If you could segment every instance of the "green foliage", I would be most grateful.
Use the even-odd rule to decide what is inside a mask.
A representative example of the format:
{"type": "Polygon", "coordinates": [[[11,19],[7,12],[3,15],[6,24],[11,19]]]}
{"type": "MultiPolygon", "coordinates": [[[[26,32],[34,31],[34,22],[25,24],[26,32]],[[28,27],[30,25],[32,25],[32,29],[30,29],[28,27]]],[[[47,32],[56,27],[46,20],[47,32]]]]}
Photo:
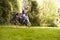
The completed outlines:
{"type": "MultiPolygon", "coordinates": [[[[42,11],[43,11],[42,14],[43,15],[39,15],[43,17],[41,20],[40,24],[42,25],[40,26],[44,26],[53,27],[57,27],[57,24],[55,23],[56,21],[57,14],[56,16],[57,12],[56,14],[56,5],[51,1],[53,0],[47,0],[50,2],[47,2],[44,0],[44,5],[45,3],[44,8],[42,11]]],[[[41,17],[40,16],[40,18],[41,18],[41,17]]]]}
{"type": "Polygon", "coordinates": [[[43,27],[44,26],[44,27],[47,27],[48,26],[48,27],[54,27],[54,26],[57,27],[57,24],[55,22],[56,21],[56,17],[58,17],[56,16],[56,7],[55,7],[55,4],[54,5],[52,1],[50,1],[47,3],[46,1],[43,0],[44,1],[44,5],[42,5],[42,6],[38,7],[39,4],[38,5],[36,1],[29,1],[31,3],[30,10],[28,11],[29,19],[30,19],[30,21],[33,26],[40,26],[43,27]],[[41,7],[44,9],[40,10],[41,9],[41,7]],[[48,6],[47,5],[48,5],[48,6]],[[46,6],[47,6],[47,7],[46,6]]]}
{"type": "Polygon", "coordinates": [[[4,1],[5,0],[1,0],[0,3],[0,14],[1,16],[0,23],[5,23],[7,20],[10,8],[8,7],[10,7],[8,3],[8,0],[4,1]]]}
{"type": "Polygon", "coordinates": [[[34,26],[39,26],[40,24],[38,21],[38,16],[39,10],[38,9],[38,5],[36,1],[30,1],[31,4],[30,9],[28,12],[29,19],[33,27],[34,26]]]}
{"type": "MultiPolygon", "coordinates": [[[[56,20],[56,7],[55,7],[55,4],[53,4],[52,0],[48,0],[49,2],[48,3],[45,0],[43,0],[44,3],[43,3],[44,5],[40,6],[39,8],[38,5],[39,5],[36,0],[28,0],[29,4],[28,4],[29,7],[25,9],[26,9],[29,17],[29,20],[31,22],[32,26],[48,26],[48,27],[51,27],[51,26],[53,27],[58,25],[56,25],[55,20],[56,20]],[[40,10],[40,7],[43,7],[43,9],[42,10],[40,10]],[[47,7],[46,6],[47,6],[47,7]],[[42,11],[42,12],[41,11],[42,11]]],[[[19,0],[0,0],[0,24],[5,24],[6,22],[7,24],[10,23],[11,18],[11,20],[15,13],[19,12],[19,8],[21,7],[19,6],[20,5],[18,2],[19,0]]]]}
{"type": "Polygon", "coordinates": [[[34,12],[34,15],[36,13],[37,15],[38,11],[37,5],[38,7],[38,5],[36,1],[31,1],[31,12],[34,12]]]}
{"type": "Polygon", "coordinates": [[[17,4],[17,0],[0,0],[0,24],[2,24],[9,23],[11,15],[12,15],[12,12],[16,12],[19,11],[18,5],[17,4]]]}
{"type": "Polygon", "coordinates": [[[33,13],[31,14],[31,13],[29,14],[29,19],[32,25],[32,26],[40,26],[40,22],[39,22],[40,21],[38,17],[38,15],[34,14],[33,13]],[[39,21],[38,21],[39,20],[39,21]]]}
{"type": "Polygon", "coordinates": [[[50,15],[46,15],[46,19],[44,20],[46,20],[46,24],[49,24],[46,26],[53,27],[57,27],[57,26],[56,22],[55,24],[56,16],[55,14],[48,14],[50,15]]]}

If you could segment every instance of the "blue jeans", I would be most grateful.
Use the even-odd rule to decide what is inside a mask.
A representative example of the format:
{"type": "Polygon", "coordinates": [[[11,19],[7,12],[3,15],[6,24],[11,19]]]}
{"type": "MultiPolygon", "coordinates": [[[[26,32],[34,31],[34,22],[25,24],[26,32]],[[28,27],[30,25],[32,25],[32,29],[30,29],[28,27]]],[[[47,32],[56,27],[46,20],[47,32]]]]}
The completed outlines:
{"type": "Polygon", "coordinates": [[[24,20],[24,23],[27,27],[28,24],[28,20],[24,20]]]}

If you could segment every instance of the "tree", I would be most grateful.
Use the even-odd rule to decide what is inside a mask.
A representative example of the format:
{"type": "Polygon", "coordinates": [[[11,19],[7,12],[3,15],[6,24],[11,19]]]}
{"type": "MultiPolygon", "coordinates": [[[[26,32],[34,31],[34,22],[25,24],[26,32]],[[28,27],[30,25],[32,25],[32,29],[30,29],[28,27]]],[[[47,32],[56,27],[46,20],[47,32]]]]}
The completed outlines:
{"type": "Polygon", "coordinates": [[[31,3],[31,7],[29,8],[32,8],[28,11],[30,12],[29,15],[30,21],[32,24],[32,25],[36,26],[34,25],[45,26],[49,26],[47,27],[53,26],[51,27],[57,26],[55,22],[56,20],[56,16],[57,18],[56,13],[56,6],[54,2],[51,1],[53,0],[47,0],[49,1],[43,0],[43,4],[39,7],[38,8],[39,3],[38,5],[37,2],[33,0],[34,1],[30,1],[31,3]],[[42,11],[41,9],[42,6],[42,11]],[[37,14],[36,15],[36,13],[37,13],[37,14]]]}
{"type": "Polygon", "coordinates": [[[9,23],[11,15],[12,15],[12,12],[16,12],[20,9],[19,8],[17,4],[18,3],[17,0],[0,0],[0,18],[1,16],[0,20],[0,24],[2,24],[9,23]]]}
{"type": "Polygon", "coordinates": [[[43,16],[43,21],[41,18],[41,26],[44,26],[53,27],[58,25],[55,23],[57,15],[56,14],[56,7],[55,3],[51,0],[45,1],[47,0],[43,0],[43,8],[42,12],[43,10],[42,14],[43,12],[42,18],[43,16]]]}
{"type": "Polygon", "coordinates": [[[29,19],[33,27],[34,26],[39,26],[40,24],[38,21],[38,12],[39,14],[38,4],[36,0],[31,0],[29,1],[30,5],[29,3],[29,9],[27,13],[28,13],[29,19]]]}

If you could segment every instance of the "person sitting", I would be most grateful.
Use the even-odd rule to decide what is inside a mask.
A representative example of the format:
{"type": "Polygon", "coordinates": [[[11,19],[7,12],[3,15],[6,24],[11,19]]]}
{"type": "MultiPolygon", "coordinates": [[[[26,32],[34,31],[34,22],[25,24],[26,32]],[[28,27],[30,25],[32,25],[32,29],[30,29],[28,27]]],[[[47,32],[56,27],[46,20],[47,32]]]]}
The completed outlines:
{"type": "Polygon", "coordinates": [[[30,25],[29,22],[27,13],[24,12],[24,9],[21,14],[20,12],[19,21],[19,23],[24,24],[27,26],[30,25]]]}
{"type": "Polygon", "coordinates": [[[23,14],[21,12],[19,18],[19,23],[23,24],[23,14]]]}
{"type": "Polygon", "coordinates": [[[28,16],[25,12],[25,14],[23,14],[23,20],[24,18],[23,22],[27,27],[28,23],[28,16]]]}
{"type": "Polygon", "coordinates": [[[18,22],[19,18],[19,13],[18,13],[15,15],[16,25],[18,25],[19,21],[18,22]]]}
{"type": "Polygon", "coordinates": [[[18,25],[19,21],[18,23],[19,17],[19,13],[16,13],[14,17],[11,19],[10,23],[13,24],[18,25]]]}

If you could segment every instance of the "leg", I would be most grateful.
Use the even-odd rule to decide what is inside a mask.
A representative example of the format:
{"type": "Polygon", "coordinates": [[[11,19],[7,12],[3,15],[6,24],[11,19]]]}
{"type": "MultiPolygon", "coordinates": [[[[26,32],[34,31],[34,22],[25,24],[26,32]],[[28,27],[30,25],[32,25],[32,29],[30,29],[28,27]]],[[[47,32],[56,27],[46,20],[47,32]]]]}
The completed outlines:
{"type": "Polygon", "coordinates": [[[26,19],[24,24],[27,26],[28,26],[28,21],[26,19]]]}

